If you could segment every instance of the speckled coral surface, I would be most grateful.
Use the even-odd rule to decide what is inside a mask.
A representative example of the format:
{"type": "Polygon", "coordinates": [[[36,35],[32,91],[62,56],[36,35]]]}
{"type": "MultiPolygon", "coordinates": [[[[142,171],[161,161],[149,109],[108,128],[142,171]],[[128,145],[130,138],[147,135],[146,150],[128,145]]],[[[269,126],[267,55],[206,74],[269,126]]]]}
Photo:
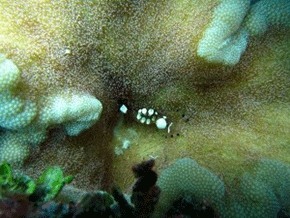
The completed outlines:
{"type": "Polygon", "coordinates": [[[210,23],[214,9],[220,1],[183,1],[126,1],[118,5],[111,2],[99,1],[86,1],[82,4],[72,1],[32,1],[16,3],[2,1],[0,7],[8,6],[5,15],[1,15],[2,30],[0,51],[8,55],[21,70],[23,82],[22,88],[32,94],[30,98],[35,99],[56,89],[71,88],[87,91],[98,98],[105,107],[99,123],[76,138],[68,139],[57,144],[50,140],[42,147],[39,154],[29,160],[36,172],[42,171],[36,166],[62,165],[68,173],[79,173],[74,185],[82,188],[103,187],[106,180],[97,176],[90,180],[90,174],[102,175],[112,170],[112,180],[123,188],[128,187],[133,181],[131,166],[145,159],[150,155],[159,155],[156,165],[159,172],[175,159],[188,156],[195,158],[199,164],[212,170],[223,178],[227,184],[249,167],[249,163],[262,157],[270,157],[290,162],[288,153],[289,139],[286,133],[290,126],[289,115],[289,32],[288,28],[272,27],[262,36],[252,37],[245,52],[236,66],[230,67],[209,64],[196,56],[197,45],[203,32],[210,23]],[[115,157],[111,156],[115,145],[113,140],[113,129],[119,118],[118,104],[126,103],[131,112],[142,107],[151,107],[166,114],[175,123],[172,127],[172,136],[155,128],[129,121],[123,128],[133,128],[138,134],[138,141],[125,151],[123,156],[115,157]],[[54,153],[59,161],[47,158],[54,153]],[[34,11],[28,10],[31,5],[36,6],[34,11]],[[66,162],[67,156],[73,160],[66,162]],[[72,150],[65,150],[66,146],[72,150]],[[46,165],[42,164],[47,159],[46,165]]]}

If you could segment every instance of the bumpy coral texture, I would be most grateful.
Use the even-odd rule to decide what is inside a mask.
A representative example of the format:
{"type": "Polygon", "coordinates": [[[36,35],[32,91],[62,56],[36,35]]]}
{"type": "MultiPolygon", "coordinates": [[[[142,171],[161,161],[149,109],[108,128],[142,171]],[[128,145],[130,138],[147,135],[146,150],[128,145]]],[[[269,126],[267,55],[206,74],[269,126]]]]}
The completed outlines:
{"type": "MultiPolygon", "coordinates": [[[[1,150],[0,159],[19,165],[31,176],[36,177],[39,172],[49,166],[60,166],[68,173],[75,175],[74,185],[85,189],[104,188],[110,186],[110,174],[109,172],[111,156],[109,144],[110,136],[102,134],[110,131],[108,126],[114,125],[114,122],[103,122],[89,137],[80,139],[74,147],[70,141],[70,146],[66,147],[62,141],[57,144],[63,149],[54,150],[55,144],[46,146],[46,141],[55,127],[60,135],[63,129],[66,135],[75,136],[92,126],[100,117],[104,102],[111,102],[110,98],[104,94],[108,86],[104,84],[105,71],[110,67],[104,62],[104,55],[100,53],[102,36],[107,34],[104,25],[114,10],[109,2],[99,1],[50,1],[35,0],[14,2],[3,0],[0,4],[1,12],[0,19],[1,24],[0,45],[0,53],[4,54],[0,59],[5,64],[1,66],[0,78],[10,78],[0,88],[1,92],[5,93],[0,99],[2,107],[0,124],[1,128],[1,150]],[[12,118],[20,123],[13,126],[12,118]],[[6,112],[14,108],[14,113],[6,112]],[[28,161],[27,166],[24,160],[28,161]]],[[[106,110],[109,115],[116,108],[112,107],[106,110]]]]}
{"type": "Polygon", "coordinates": [[[29,101],[25,101],[21,95],[21,93],[17,92],[15,89],[21,80],[20,75],[20,71],[17,67],[11,60],[5,59],[4,55],[1,55],[2,59],[0,63],[0,90],[1,94],[0,103],[1,104],[0,111],[0,123],[1,127],[12,130],[16,130],[17,129],[22,128],[30,124],[37,114],[36,110],[36,105],[29,101]]]}
{"type": "Polygon", "coordinates": [[[213,20],[211,23],[209,28],[205,31],[204,36],[199,43],[198,51],[198,55],[205,58],[211,62],[223,63],[226,65],[234,65],[239,61],[241,53],[246,49],[248,35],[245,30],[239,30],[244,18],[245,17],[250,6],[250,0],[226,0],[221,3],[215,10],[213,20]]]}
{"type": "MultiPolygon", "coordinates": [[[[85,184],[81,188],[86,188],[92,173],[99,171],[106,174],[104,169],[113,168],[105,161],[108,156],[112,129],[117,116],[117,103],[128,103],[131,109],[150,106],[157,108],[163,106],[173,110],[173,105],[197,109],[193,101],[199,97],[198,116],[210,117],[217,121],[219,111],[226,109],[225,118],[233,117],[239,114],[245,115],[249,106],[261,104],[261,94],[270,93],[262,97],[266,102],[279,96],[279,106],[282,96],[289,96],[287,89],[283,89],[288,77],[281,73],[273,74],[268,72],[285,71],[283,58],[289,57],[284,52],[289,50],[282,39],[280,46],[266,44],[275,37],[268,36],[264,44],[257,39],[251,49],[263,53],[270,50],[273,54],[270,62],[266,59],[260,60],[256,52],[247,52],[248,56],[234,68],[209,65],[196,57],[197,45],[204,30],[211,20],[211,15],[219,1],[212,0],[130,1],[76,1],[44,1],[40,0],[20,1],[9,1],[3,0],[0,5],[1,11],[0,18],[1,22],[0,51],[21,70],[21,85],[4,95],[6,104],[14,99],[23,108],[36,105],[37,116],[28,120],[29,128],[13,130],[19,132],[29,143],[38,144],[46,138],[46,128],[54,127],[46,123],[62,125],[74,135],[87,126],[89,115],[80,108],[73,120],[65,120],[77,111],[71,107],[72,99],[79,99],[87,105],[97,105],[95,98],[102,102],[106,119],[100,120],[90,130],[84,133],[86,137],[79,136],[74,148],[69,152],[71,159],[67,157],[67,152],[59,150],[57,158],[70,173],[71,166],[77,166],[79,171],[82,165],[87,167],[79,176],[85,184]],[[268,84],[261,85],[259,78],[254,88],[240,92],[233,92],[254,76],[265,79],[268,84]],[[57,107],[61,109],[57,117],[64,122],[59,122],[49,112],[55,112],[57,107]],[[284,47],[283,53],[273,52],[273,47],[284,47]],[[261,45],[266,45],[269,50],[259,50],[261,45]],[[262,65],[269,62],[273,63],[271,67],[262,65]],[[249,71],[252,64],[258,67],[249,71]],[[195,95],[196,88],[200,91],[200,95],[195,95]],[[99,163],[98,168],[94,168],[95,161],[99,163]],[[81,161],[74,156],[82,155],[81,161]],[[280,80],[276,82],[277,74],[280,80]],[[277,58],[276,54],[282,55],[277,58]]],[[[239,1],[239,5],[230,4],[226,9],[232,12],[218,19],[228,26],[221,25],[218,29],[228,34],[225,40],[217,43],[217,47],[221,46],[221,52],[214,50],[214,54],[220,55],[222,65],[227,61],[233,63],[238,60],[244,48],[247,34],[244,28],[236,28],[237,24],[244,26],[252,8],[258,7],[258,3],[249,6],[248,12],[243,8],[248,7],[248,1],[239,1]],[[231,5],[236,10],[230,10],[231,5]]],[[[191,153],[207,157],[206,163],[209,159],[209,152],[203,137],[196,143],[193,132],[205,133],[200,127],[208,123],[207,117],[201,121],[197,119],[194,124],[188,123],[187,139],[175,145],[186,145],[196,148],[197,152],[191,153]]],[[[151,151],[162,146],[157,136],[148,145],[142,144],[143,152],[138,151],[120,164],[121,168],[151,151]]],[[[230,139],[211,134],[218,131],[223,135],[229,134],[213,125],[205,129],[213,139],[210,143],[215,150],[215,141],[219,141],[221,146],[230,139]]],[[[237,140],[248,139],[248,128],[253,123],[238,119],[244,123],[242,127],[230,130],[237,140]],[[235,135],[238,131],[246,131],[241,134],[235,135]]],[[[229,148],[216,152],[218,163],[232,163],[224,157],[233,152],[229,148]]],[[[252,26],[265,19],[260,16],[255,16],[252,26]]],[[[209,49],[216,41],[205,40],[209,49]]],[[[175,151],[168,154],[169,159],[179,154],[175,151]]],[[[42,167],[52,162],[44,162],[45,156],[41,159],[42,167]]],[[[220,5],[225,5],[234,1],[225,1],[220,5]]],[[[286,1],[276,1],[278,11],[280,3],[286,1]]],[[[238,165],[234,158],[231,160],[234,166],[238,165]]],[[[254,135],[258,138],[263,138],[264,134],[254,135]]],[[[237,158],[243,158],[238,149],[237,158]]],[[[140,131],[140,140],[145,133],[140,131]]],[[[283,11],[288,11],[285,3],[283,11]]],[[[178,126],[175,121],[173,130],[178,126]]],[[[69,141],[67,147],[72,147],[69,141]]],[[[60,149],[64,143],[59,143],[60,149]]],[[[40,165],[35,162],[35,168],[40,165]]],[[[223,12],[222,6],[218,11],[223,12]]],[[[120,168],[116,174],[122,172],[120,168]]]]}
{"type": "MultiPolygon", "coordinates": [[[[277,160],[263,160],[259,162],[252,173],[246,173],[244,176],[247,184],[247,178],[253,181],[254,180],[259,181],[256,183],[260,183],[260,186],[256,186],[257,191],[262,193],[266,193],[270,197],[272,202],[269,205],[275,206],[275,201],[278,201],[280,205],[284,208],[290,207],[290,167],[283,163],[277,160]]],[[[251,200],[258,202],[254,199],[260,196],[251,196],[251,200]]],[[[267,197],[263,198],[259,198],[259,199],[267,201],[267,197]]],[[[244,190],[245,184],[242,184],[242,190],[244,190]]]]}
{"type": "Polygon", "coordinates": [[[281,210],[286,214],[289,213],[290,200],[290,166],[277,160],[267,159],[263,159],[254,163],[252,168],[244,173],[230,193],[226,189],[222,181],[212,172],[198,165],[195,160],[188,158],[178,160],[160,174],[157,184],[161,190],[161,194],[153,217],[163,217],[175,201],[181,198],[185,198],[189,201],[206,202],[212,206],[217,214],[221,217],[227,218],[242,217],[258,218],[265,217],[269,218],[276,217],[281,210]]]}
{"type": "Polygon", "coordinates": [[[214,205],[216,205],[224,196],[225,192],[225,188],[223,183],[215,174],[208,170],[198,165],[196,161],[192,159],[188,158],[178,160],[171,166],[161,173],[159,177],[156,185],[161,188],[161,192],[159,201],[156,207],[154,217],[158,217],[165,213],[175,201],[182,197],[185,198],[189,197],[198,201],[207,201],[214,205]]]}
{"type": "Polygon", "coordinates": [[[13,164],[22,163],[29,155],[30,148],[29,147],[26,140],[23,138],[21,134],[16,134],[11,132],[7,132],[5,133],[1,133],[0,138],[1,136],[0,143],[1,143],[0,150],[0,162],[5,161],[11,164],[13,164]]]}
{"type": "Polygon", "coordinates": [[[98,120],[100,115],[102,111],[102,105],[100,101],[94,97],[88,94],[82,93],[75,93],[68,91],[64,91],[48,97],[43,101],[46,101],[46,106],[42,110],[40,116],[40,122],[47,126],[52,126],[58,124],[63,124],[69,136],[73,136],[77,135],[82,131],[88,128],[94,124],[98,120]]]}
{"type": "Polygon", "coordinates": [[[76,92],[69,90],[54,93],[48,96],[44,96],[40,99],[32,101],[26,99],[25,93],[21,86],[20,71],[12,61],[7,59],[6,60],[2,54],[0,66],[0,83],[1,89],[0,106],[0,125],[4,131],[1,136],[2,145],[0,150],[2,150],[0,160],[4,160],[10,163],[22,163],[28,155],[28,144],[38,145],[46,139],[46,130],[59,125],[63,125],[66,130],[68,135],[74,136],[93,125],[98,120],[102,110],[102,105],[100,101],[93,96],[85,93],[76,92]]]}
{"type": "MultiPolygon", "coordinates": [[[[4,79],[12,72],[3,88],[2,103],[3,107],[2,126],[8,131],[13,130],[21,133],[28,143],[39,144],[45,140],[47,129],[63,124],[69,135],[76,135],[96,122],[102,110],[102,105],[98,101],[108,101],[112,98],[121,99],[128,97],[131,93],[135,93],[134,99],[144,96],[159,89],[165,79],[167,73],[164,69],[171,65],[170,69],[178,69],[181,63],[186,65],[188,55],[192,54],[191,37],[184,37],[189,33],[194,37],[198,24],[191,28],[189,23],[179,19],[178,22],[182,25],[177,34],[169,32],[167,26],[160,23],[159,28],[166,29],[161,32],[157,29],[152,29],[151,25],[155,18],[150,16],[161,8],[169,12],[159,18],[165,21],[171,16],[172,5],[165,2],[135,2],[127,1],[121,4],[100,1],[96,2],[86,1],[81,4],[77,2],[56,1],[50,2],[34,0],[27,2],[18,2],[2,1],[0,6],[4,11],[0,16],[2,33],[0,50],[6,57],[1,70],[4,79]],[[152,35],[158,36],[163,41],[169,34],[169,38],[161,48],[152,40],[152,35]],[[133,57],[124,48],[137,52],[133,57]],[[16,87],[12,90],[6,90],[12,82],[16,87]],[[144,29],[135,27],[147,23],[144,29]],[[181,30],[190,27],[186,33],[181,30]],[[33,5],[35,10],[28,10],[33,5]],[[6,111],[13,109],[11,114],[6,111]],[[162,58],[156,62],[155,58],[162,58]],[[175,43],[181,40],[180,44],[175,43]],[[151,34],[146,34],[147,30],[151,34]],[[128,23],[123,20],[127,19],[128,23]],[[181,57],[182,53],[186,54],[181,57]]],[[[178,4],[178,14],[182,14],[183,4],[178,4]]],[[[190,14],[190,22],[193,23],[193,14],[190,14]]]]}
{"type": "Polygon", "coordinates": [[[290,167],[287,165],[277,160],[267,159],[263,159],[255,163],[252,169],[244,173],[236,187],[238,191],[234,196],[228,196],[220,205],[219,210],[221,217],[247,217],[254,218],[265,217],[269,218],[276,217],[279,212],[282,211],[286,214],[289,214],[290,179],[290,167]]]}
{"type": "Polygon", "coordinates": [[[197,53],[200,56],[206,59],[207,61],[232,66],[238,63],[242,54],[246,49],[248,42],[249,35],[261,35],[266,31],[269,25],[279,25],[290,26],[290,3],[286,0],[262,0],[252,5],[250,0],[224,0],[214,11],[213,19],[208,29],[204,33],[204,37],[200,40],[197,53]]]}

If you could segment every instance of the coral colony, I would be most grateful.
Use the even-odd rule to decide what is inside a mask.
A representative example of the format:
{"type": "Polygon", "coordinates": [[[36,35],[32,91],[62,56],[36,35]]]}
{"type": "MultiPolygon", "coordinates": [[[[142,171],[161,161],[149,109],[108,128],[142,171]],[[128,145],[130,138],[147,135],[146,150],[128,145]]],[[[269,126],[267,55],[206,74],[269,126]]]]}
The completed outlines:
{"type": "Polygon", "coordinates": [[[121,218],[135,217],[140,218],[184,217],[259,218],[290,217],[290,152],[289,148],[290,110],[289,62],[290,58],[290,0],[121,0],[48,1],[42,0],[14,1],[2,0],[0,4],[0,182],[0,218],[18,218],[65,217],[69,218],[96,217],[121,218]]]}

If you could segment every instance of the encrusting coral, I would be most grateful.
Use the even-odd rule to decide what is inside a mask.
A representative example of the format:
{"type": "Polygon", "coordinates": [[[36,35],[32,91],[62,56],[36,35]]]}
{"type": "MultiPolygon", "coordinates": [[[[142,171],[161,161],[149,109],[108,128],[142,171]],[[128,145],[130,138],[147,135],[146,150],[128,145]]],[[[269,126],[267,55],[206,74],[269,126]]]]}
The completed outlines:
{"type": "Polygon", "coordinates": [[[22,173],[18,174],[13,173],[7,163],[1,163],[0,186],[1,190],[0,197],[1,213],[11,217],[21,214],[26,217],[35,218],[44,216],[81,218],[89,215],[94,216],[121,218],[126,217],[174,217],[179,216],[198,217],[202,216],[227,218],[242,217],[260,218],[265,217],[289,217],[289,178],[290,166],[279,161],[268,159],[260,160],[253,164],[252,169],[245,172],[236,185],[237,194],[233,196],[229,191],[224,189],[222,182],[214,173],[196,164],[196,160],[189,158],[183,158],[178,160],[161,173],[160,179],[157,184],[157,173],[152,169],[155,164],[155,159],[151,158],[148,160],[133,166],[132,170],[137,180],[134,185],[130,199],[122,193],[121,189],[114,187],[111,194],[103,191],[89,192],[75,189],[64,184],[72,182],[73,176],[64,177],[61,169],[51,167],[44,171],[40,177],[35,181],[22,173]],[[221,191],[217,196],[218,186],[222,187],[221,191]],[[59,194],[63,197],[58,198],[59,194]]]}
{"type": "Polygon", "coordinates": [[[37,109],[36,104],[30,101],[26,101],[22,96],[22,93],[18,93],[16,89],[19,84],[21,80],[21,75],[20,71],[16,65],[10,60],[6,59],[4,55],[0,54],[0,73],[1,71],[0,80],[0,85],[1,97],[0,104],[1,102],[0,115],[0,119],[1,127],[12,130],[16,130],[25,127],[31,123],[37,114],[37,109]]]}
{"type": "Polygon", "coordinates": [[[4,131],[1,137],[3,146],[1,147],[2,151],[1,157],[0,159],[13,163],[17,162],[22,163],[27,155],[27,152],[16,152],[19,156],[23,155],[23,157],[13,156],[10,155],[9,158],[5,156],[14,146],[16,151],[18,146],[22,146],[26,147],[30,144],[38,145],[44,141],[47,137],[47,129],[63,125],[68,135],[74,136],[93,125],[99,118],[102,111],[102,105],[100,101],[93,96],[85,93],[76,92],[69,90],[62,91],[40,99],[31,102],[21,98],[24,93],[17,91],[17,75],[19,75],[19,69],[9,60],[4,60],[1,65],[2,84],[3,90],[1,93],[1,125],[4,131]]]}
{"type": "Polygon", "coordinates": [[[204,36],[200,41],[197,52],[199,56],[204,57],[207,61],[221,63],[227,65],[232,65],[237,64],[239,60],[241,55],[245,50],[247,45],[248,35],[247,30],[241,29],[241,25],[250,7],[250,0],[225,0],[215,9],[212,21],[209,28],[205,31],[204,36]]]}
{"type": "MultiPolygon", "coordinates": [[[[9,131],[9,140],[12,136],[21,137],[20,141],[27,146],[38,145],[46,140],[48,130],[63,125],[69,135],[77,135],[94,124],[99,119],[103,106],[101,101],[103,86],[98,76],[90,75],[90,71],[100,72],[100,62],[92,57],[99,54],[93,54],[84,48],[89,45],[76,45],[74,40],[79,40],[77,35],[82,38],[83,31],[73,34],[68,34],[75,26],[74,19],[64,12],[63,8],[70,8],[68,3],[61,1],[54,2],[36,1],[30,1],[26,3],[13,3],[6,1],[2,1],[0,6],[6,12],[0,16],[1,24],[1,74],[2,83],[1,92],[1,126],[3,130],[1,138],[5,140],[6,135],[9,131]],[[96,62],[90,67],[83,65],[91,58],[96,62]],[[30,4],[35,6],[35,11],[27,10],[30,4]],[[91,83],[89,87],[87,82],[91,83]]],[[[9,157],[10,162],[23,164],[24,157],[13,160],[9,157]]],[[[100,24],[104,21],[96,19],[96,23],[100,24]]],[[[2,156],[0,160],[9,160],[2,156]]],[[[83,7],[76,10],[81,11],[83,7]]]]}
{"type": "Polygon", "coordinates": [[[261,0],[251,6],[251,0],[223,0],[220,4],[214,11],[213,20],[210,24],[210,27],[204,32],[204,37],[200,40],[197,53],[200,56],[206,59],[207,61],[232,66],[238,63],[247,46],[249,36],[254,35],[260,35],[264,33],[270,25],[283,25],[289,28],[290,24],[290,4],[288,0],[261,0]]]}
{"type": "MultiPolygon", "coordinates": [[[[195,169],[194,173],[212,175],[211,171],[217,173],[223,182],[213,175],[222,191],[223,184],[228,187],[236,176],[240,176],[249,169],[249,164],[261,158],[277,158],[285,163],[290,162],[288,149],[290,124],[289,99],[289,54],[288,1],[207,0],[133,1],[93,1],[89,0],[55,1],[36,0],[24,1],[4,1],[0,3],[1,32],[0,36],[1,70],[1,94],[1,160],[24,163],[21,169],[34,177],[49,165],[62,167],[64,172],[76,175],[72,186],[88,190],[109,189],[113,180],[124,189],[134,182],[130,170],[132,164],[142,162],[147,155],[159,156],[155,171],[160,172],[173,161],[185,157],[192,157],[197,161],[186,167],[195,169]],[[141,108],[153,108],[169,117],[167,124],[173,123],[170,134],[165,130],[142,126],[129,117],[141,108]],[[127,139],[126,134],[130,134],[132,145],[122,156],[113,157],[114,141],[114,128],[120,118],[118,108],[124,104],[129,108],[122,129],[122,139],[127,139]],[[199,53],[202,43],[209,51],[203,59],[199,53]],[[6,112],[14,104],[14,113],[6,112]],[[212,64],[206,57],[221,64],[212,64]],[[78,137],[65,137],[69,135],[78,137]]],[[[269,196],[280,192],[271,191],[266,193],[254,187],[262,195],[269,196]]],[[[251,178],[241,184],[251,184],[251,178]]],[[[261,180],[252,183],[265,185],[261,180]]],[[[239,208],[239,204],[235,202],[232,207],[239,208]]]]}
{"type": "Polygon", "coordinates": [[[214,174],[208,170],[198,165],[196,161],[189,158],[184,158],[177,161],[171,166],[161,173],[161,174],[156,185],[160,187],[161,191],[159,202],[156,206],[156,210],[153,217],[161,217],[168,211],[175,201],[181,198],[189,198],[197,200],[199,202],[205,201],[208,202],[215,207],[223,198],[225,194],[225,188],[223,182],[214,174]]]}

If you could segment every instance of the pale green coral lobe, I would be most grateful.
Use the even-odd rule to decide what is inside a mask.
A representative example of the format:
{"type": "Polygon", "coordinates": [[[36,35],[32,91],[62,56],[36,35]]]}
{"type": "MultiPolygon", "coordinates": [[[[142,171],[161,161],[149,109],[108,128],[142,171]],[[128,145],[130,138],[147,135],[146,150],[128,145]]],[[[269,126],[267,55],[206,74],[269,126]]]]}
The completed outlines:
{"type": "Polygon", "coordinates": [[[250,7],[250,0],[224,0],[215,10],[213,16],[213,20],[211,23],[209,28],[204,32],[204,37],[200,40],[197,52],[199,56],[204,57],[208,62],[222,63],[226,65],[235,65],[239,61],[241,54],[245,51],[247,44],[248,37],[248,33],[246,29],[241,28],[241,25],[250,7]]]}
{"type": "Polygon", "coordinates": [[[265,33],[269,25],[276,26],[283,26],[290,27],[290,2],[287,0],[263,0],[251,5],[251,0],[223,0],[215,10],[213,15],[213,19],[208,29],[204,33],[204,37],[199,41],[197,54],[210,62],[217,63],[229,66],[233,66],[239,62],[244,51],[246,50],[249,36],[254,35],[260,35],[265,33]]]}
{"type": "Polygon", "coordinates": [[[198,165],[196,161],[192,159],[188,158],[178,160],[171,166],[161,173],[158,179],[157,184],[162,190],[160,198],[158,203],[156,207],[156,211],[153,217],[161,217],[170,207],[173,203],[175,201],[181,197],[185,198],[189,197],[198,201],[206,200],[212,204],[216,206],[220,200],[224,197],[225,193],[225,188],[223,182],[215,174],[208,170],[198,165]]]}

